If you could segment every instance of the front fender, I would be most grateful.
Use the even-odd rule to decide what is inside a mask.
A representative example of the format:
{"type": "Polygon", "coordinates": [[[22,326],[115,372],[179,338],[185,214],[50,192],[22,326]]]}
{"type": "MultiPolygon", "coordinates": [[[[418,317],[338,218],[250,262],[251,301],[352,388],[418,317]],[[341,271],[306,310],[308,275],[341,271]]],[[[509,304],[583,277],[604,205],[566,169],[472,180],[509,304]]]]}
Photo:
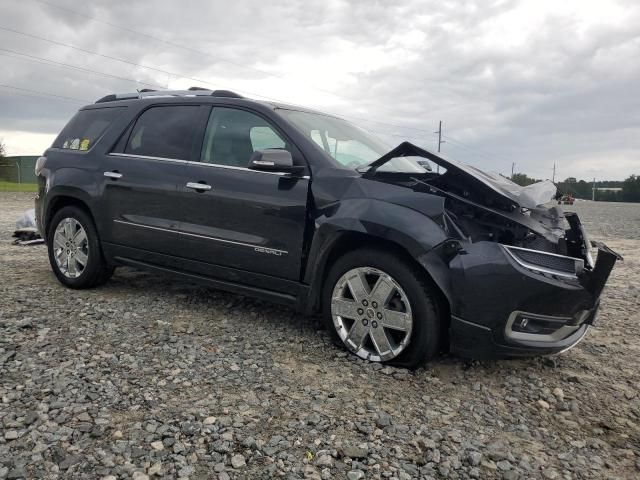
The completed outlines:
{"type": "MultiPolygon", "coordinates": [[[[417,211],[407,207],[379,200],[358,198],[360,199],[348,199],[323,209],[315,220],[315,228],[303,280],[307,284],[311,286],[310,291],[312,295],[319,296],[326,270],[329,266],[327,263],[332,253],[344,237],[354,232],[393,243],[403,249],[416,260],[422,258],[434,247],[446,241],[448,237],[442,226],[432,219],[417,211]]],[[[317,297],[308,302],[308,310],[315,308],[317,297]]]]}

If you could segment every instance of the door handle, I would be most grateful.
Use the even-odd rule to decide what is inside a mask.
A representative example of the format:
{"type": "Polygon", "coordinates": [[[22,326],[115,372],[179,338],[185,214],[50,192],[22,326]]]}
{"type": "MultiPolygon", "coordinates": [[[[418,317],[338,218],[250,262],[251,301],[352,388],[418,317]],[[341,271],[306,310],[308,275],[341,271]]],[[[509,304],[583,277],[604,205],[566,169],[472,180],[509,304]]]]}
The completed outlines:
{"type": "Polygon", "coordinates": [[[205,191],[211,190],[212,188],[210,185],[202,183],[192,182],[188,182],[187,184],[186,182],[186,187],[191,189],[205,191]]]}
{"type": "Polygon", "coordinates": [[[120,173],[116,171],[106,171],[105,173],[104,171],[104,176],[115,180],[122,178],[123,175],[120,173]]]}

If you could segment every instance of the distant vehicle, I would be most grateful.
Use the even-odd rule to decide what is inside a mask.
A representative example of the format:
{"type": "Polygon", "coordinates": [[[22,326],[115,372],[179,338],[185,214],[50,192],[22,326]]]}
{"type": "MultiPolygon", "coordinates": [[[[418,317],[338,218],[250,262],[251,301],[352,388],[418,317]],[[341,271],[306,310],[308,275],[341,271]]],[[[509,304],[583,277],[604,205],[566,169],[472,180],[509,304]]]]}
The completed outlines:
{"type": "Polygon", "coordinates": [[[562,196],[558,202],[558,204],[574,205],[575,198],[570,194],[566,194],[562,196]]]}
{"type": "Polygon", "coordinates": [[[552,199],[557,191],[551,181],[520,187],[505,178],[450,160],[406,142],[391,150],[370,134],[337,117],[297,107],[247,99],[230,91],[191,90],[108,95],[78,112],[36,164],[39,188],[35,208],[40,231],[46,238],[51,266],[60,283],[71,288],[88,288],[104,283],[121,264],[200,281],[221,289],[292,305],[304,313],[323,312],[328,327],[351,352],[366,360],[414,367],[449,347],[454,353],[477,358],[558,353],[582,339],[595,318],[601,291],[618,256],[602,244],[594,266],[590,245],[577,214],[540,206],[552,199]]]}

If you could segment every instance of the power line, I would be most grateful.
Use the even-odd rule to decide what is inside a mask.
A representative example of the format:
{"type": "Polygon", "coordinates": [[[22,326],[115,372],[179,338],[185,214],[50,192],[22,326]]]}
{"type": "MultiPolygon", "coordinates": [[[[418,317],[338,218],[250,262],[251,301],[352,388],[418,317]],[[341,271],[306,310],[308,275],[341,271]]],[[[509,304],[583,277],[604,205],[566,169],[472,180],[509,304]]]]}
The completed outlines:
{"type": "MultiPolygon", "coordinates": [[[[284,76],[280,75],[237,62],[172,41],[130,28],[100,19],[57,4],[46,0],[35,0],[35,1],[91,20],[108,26],[117,29],[163,43],[186,51],[218,60],[242,68],[255,71],[264,75],[280,79],[289,82],[293,82],[284,76]]],[[[346,115],[340,115],[345,117],[361,121],[371,122],[403,129],[413,130],[424,133],[431,133],[426,130],[414,127],[396,125],[358,117],[346,115]]],[[[345,101],[351,102],[351,100],[330,91],[311,85],[313,89],[328,94],[345,101]]],[[[253,93],[247,92],[252,95],[259,96],[263,98],[280,102],[282,100],[273,99],[253,93]]],[[[185,78],[189,79],[189,77],[180,76],[180,78],[185,78]]]]}
{"type": "MultiPolygon", "coordinates": [[[[78,47],[74,45],[54,40],[41,36],[20,31],[6,27],[0,26],[1,30],[35,39],[96,56],[138,67],[154,71],[177,78],[187,79],[201,84],[210,85],[218,88],[219,85],[199,78],[188,76],[178,72],[174,72],[143,64],[113,56],[78,47]]],[[[376,123],[402,129],[414,130],[425,133],[430,133],[430,132],[412,127],[409,127],[356,117],[348,115],[336,115],[338,116],[376,123]]],[[[238,89],[238,91],[243,92],[252,96],[279,103],[289,103],[282,100],[263,95],[243,89],[238,89]]]]}
{"type": "Polygon", "coordinates": [[[150,66],[137,63],[129,60],[111,56],[65,43],[54,40],[37,35],[28,33],[5,27],[0,26],[0,30],[8,31],[8,32],[43,41],[93,55],[112,60],[143,68],[170,75],[189,79],[189,77],[184,77],[168,71],[150,66]]]}
{"type": "Polygon", "coordinates": [[[447,138],[452,144],[465,149],[481,156],[483,156],[489,159],[495,160],[495,159],[503,161],[508,161],[495,154],[488,152],[482,150],[464,143],[449,136],[443,135],[443,137],[447,138]]]}
{"type": "MultiPolygon", "coordinates": [[[[35,94],[25,93],[24,93],[14,91],[5,93],[10,94],[10,97],[23,97],[37,99],[41,99],[45,98],[49,95],[44,93],[35,94]]],[[[77,105],[79,102],[67,100],[56,98],[52,98],[52,100],[63,101],[71,104],[72,103],[77,105]]],[[[3,89],[8,87],[4,87],[0,86],[0,97],[3,97],[5,92],[3,89]]]]}
{"type": "MultiPolygon", "coordinates": [[[[6,52],[23,57],[28,60],[40,63],[52,65],[98,75],[110,78],[133,82],[134,83],[154,87],[163,88],[162,85],[145,82],[130,78],[115,75],[69,64],[49,59],[4,48],[0,48],[0,51],[6,52]]],[[[10,55],[0,53],[0,55],[4,55],[10,58],[20,58],[10,55]]]]}
{"type": "MultiPolygon", "coordinates": [[[[197,83],[204,84],[219,88],[219,85],[199,78],[189,76],[176,72],[169,71],[159,68],[134,62],[130,60],[104,54],[47,38],[41,36],[20,31],[6,27],[0,26],[0,30],[2,30],[53,44],[111,60],[121,62],[129,65],[154,71],[177,78],[180,78],[193,81],[197,83]]],[[[243,92],[252,96],[257,97],[271,101],[281,103],[288,103],[281,100],[270,97],[243,89],[236,89],[240,92],[243,92]]]]}
{"type": "MultiPolygon", "coordinates": [[[[0,30],[35,39],[96,56],[138,67],[154,71],[177,78],[180,78],[204,84],[213,86],[217,88],[219,85],[213,83],[202,79],[185,75],[177,72],[173,72],[121,58],[104,54],[66,43],[61,42],[37,35],[20,31],[6,27],[0,26],[0,30]]],[[[365,121],[407,130],[412,130],[428,134],[432,134],[432,132],[414,127],[403,126],[347,115],[335,115],[339,116],[365,121]]],[[[252,96],[280,103],[288,103],[281,100],[273,98],[243,89],[239,89],[240,92],[246,93],[252,96]]],[[[120,29],[129,30],[135,33],[155,39],[155,37],[129,29],[105,22],[103,22],[120,29]]],[[[473,147],[470,147],[448,136],[444,137],[476,153],[473,147]]],[[[409,138],[422,139],[422,137],[414,137],[384,133],[387,135],[409,138]]],[[[161,39],[157,39],[168,44],[172,44],[175,42],[169,42],[161,39]]],[[[176,44],[174,45],[179,47],[188,49],[191,47],[184,47],[176,44]]],[[[44,3],[50,4],[42,0],[35,0],[44,3]]],[[[103,72],[94,71],[94,73],[103,74],[103,72]]],[[[492,158],[496,157],[490,154],[486,154],[492,158]]],[[[39,58],[45,61],[49,61],[48,59],[39,58]]],[[[50,61],[52,63],[62,63],[60,62],[50,61]]],[[[77,69],[82,70],[82,67],[77,67],[77,69]]],[[[138,81],[131,79],[126,79],[132,81],[138,81]]],[[[70,68],[76,68],[74,65],[70,68]]],[[[63,7],[57,7],[63,9],[63,7]]],[[[209,54],[201,53],[205,55],[209,54]]]]}
{"type": "MultiPolygon", "coordinates": [[[[240,63],[206,52],[175,42],[127,27],[109,22],[56,4],[45,0],[34,0],[40,3],[89,19],[95,22],[103,24],[113,28],[160,42],[164,44],[200,55],[204,56],[248,70],[251,70],[266,76],[277,78],[288,82],[292,81],[283,76],[254,67],[240,63]]],[[[340,96],[333,92],[311,85],[309,86],[316,90],[333,96],[343,100],[349,100],[340,96]]]]}
{"type": "Polygon", "coordinates": [[[53,97],[57,98],[61,100],[70,101],[77,103],[83,103],[81,104],[92,103],[87,100],[74,97],[69,97],[50,93],[37,90],[33,90],[20,87],[17,87],[12,85],[0,84],[0,87],[8,89],[20,91],[34,94],[39,95],[53,97]]]}

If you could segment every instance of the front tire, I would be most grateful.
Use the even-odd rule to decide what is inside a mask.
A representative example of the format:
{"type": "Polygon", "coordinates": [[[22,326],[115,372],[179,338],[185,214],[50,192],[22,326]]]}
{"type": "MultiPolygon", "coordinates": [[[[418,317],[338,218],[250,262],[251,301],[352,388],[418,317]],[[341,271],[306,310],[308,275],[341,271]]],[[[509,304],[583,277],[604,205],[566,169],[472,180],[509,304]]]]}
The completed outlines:
{"type": "Polygon", "coordinates": [[[399,256],[377,249],[362,249],[347,253],[338,259],[330,269],[323,291],[323,310],[326,325],[347,349],[363,359],[411,368],[419,366],[437,354],[439,346],[441,321],[439,316],[434,288],[419,269],[399,256]]]}
{"type": "Polygon", "coordinates": [[[53,271],[59,281],[68,288],[79,289],[90,288],[104,283],[110,278],[114,269],[106,264],[103,257],[97,232],[93,222],[89,215],[83,210],[75,206],[67,206],[56,212],[51,221],[47,236],[48,256],[53,271]]]}

